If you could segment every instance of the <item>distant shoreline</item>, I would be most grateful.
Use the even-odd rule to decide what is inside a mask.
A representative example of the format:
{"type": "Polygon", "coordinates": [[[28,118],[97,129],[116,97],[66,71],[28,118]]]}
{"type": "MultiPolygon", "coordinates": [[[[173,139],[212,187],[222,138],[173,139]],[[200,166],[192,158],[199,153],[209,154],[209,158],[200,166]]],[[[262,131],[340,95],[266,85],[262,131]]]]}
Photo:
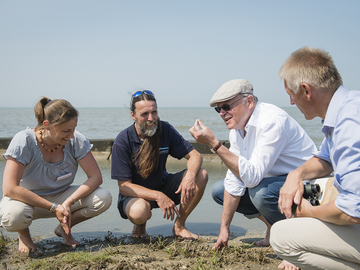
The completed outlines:
{"type": "MultiPolygon", "coordinates": [[[[96,160],[105,160],[111,158],[111,151],[114,140],[110,139],[97,140],[89,140],[93,146],[91,150],[96,160]]],[[[200,144],[194,141],[189,141],[198,152],[203,155],[203,160],[212,162],[213,161],[222,161],[216,154],[213,154],[208,146],[200,144]]],[[[2,156],[5,152],[12,138],[0,138],[0,153],[2,156]]],[[[221,141],[225,147],[229,148],[230,144],[228,141],[221,141]]],[[[168,161],[172,163],[173,158],[169,157],[168,161]]]]}

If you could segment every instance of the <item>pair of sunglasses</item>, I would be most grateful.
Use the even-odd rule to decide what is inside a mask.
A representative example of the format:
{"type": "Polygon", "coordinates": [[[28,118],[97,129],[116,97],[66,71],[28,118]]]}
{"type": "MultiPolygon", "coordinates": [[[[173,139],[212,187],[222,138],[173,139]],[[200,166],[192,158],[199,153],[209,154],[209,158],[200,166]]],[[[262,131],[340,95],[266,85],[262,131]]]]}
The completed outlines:
{"type": "Polygon", "coordinates": [[[141,94],[145,94],[154,96],[154,95],[151,91],[147,90],[143,90],[145,91],[138,91],[133,94],[133,97],[137,97],[143,95],[141,94]]]}
{"type": "Polygon", "coordinates": [[[231,105],[232,105],[243,98],[244,96],[235,101],[229,104],[223,104],[221,107],[217,106],[214,108],[216,111],[216,112],[220,113],[222,108],[223,110],[227,111],[231,110],[231,105]]]}

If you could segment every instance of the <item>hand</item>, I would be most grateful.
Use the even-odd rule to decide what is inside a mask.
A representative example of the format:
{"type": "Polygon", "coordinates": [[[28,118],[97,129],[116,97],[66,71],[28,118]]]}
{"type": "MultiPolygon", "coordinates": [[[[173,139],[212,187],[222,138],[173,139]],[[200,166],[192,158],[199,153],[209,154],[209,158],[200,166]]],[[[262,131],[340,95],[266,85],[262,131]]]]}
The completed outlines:
{"type": "Polygon", "coordinates": [[[177,194],[181,192],[181,204],[185,204],[185,205],[189,203],[195,195],[196,193],[196,189],[195,178],[193,177],[187,176],[190,174],[187,172],[184,177],[178,189],[175,193],[177,194]]]}
{"type": "Polygon", "coordinates": [[[278,201],[280,210],[286,217],[287,218],[291,218],[292,216],[292,207],[293,203],[299,205],[302,199],[302,197],[304,190],[304,186],[302,180],[302,179],[299,174],[298,175],[295,171],[291,171],[288,175],[286,180],[283,186],[280,190],[279,199],[278,201]]]}
{"type": "Polygon", "coordinates": [[[158,206],[162,209],[163,213],[163,218],[169,219],[170,217],[172,221],[173,220],[176,212],[176,214],[179,218],[180,216],[180,214],[174,202],[168,197],[164,194],[160,192],[160,197],[157,201],[158,206]]]}
{"type": "Polygon", "coordinates": [[[228,246],[228,241],[230,233],[229,227],[225,229],[221,229],[221,230],[216,243],[212,249],[216,249],[227,248],[228,246]]]}
{"type": "Polygon", "coordinates": [[[310,216],[309,213],[310,212],[312,207],[314,207],[309,201],[303,198],[302,199],[301,203],[297,206],[294,215],[294,217],[308,217],[310,216]]]}
{"type": "Polygon", "coordinates": [[[59,204],[56,208],[55,210],[55,214],[60,223],[63,228],[65,233],[68,234],[72,233],[71,232],[71,214],[70,209],[66,209],[64,206],[59,204]]]}
{"type": "Polygon", "coordinates": [[[218,142],[218,141],[212,131],[208,128],[198,119],[195,122],[194,126],[189,130],[190,134],[193,136],[197,143],[199,143],[207,145],[210,147],[215,147],[218,142]]]}

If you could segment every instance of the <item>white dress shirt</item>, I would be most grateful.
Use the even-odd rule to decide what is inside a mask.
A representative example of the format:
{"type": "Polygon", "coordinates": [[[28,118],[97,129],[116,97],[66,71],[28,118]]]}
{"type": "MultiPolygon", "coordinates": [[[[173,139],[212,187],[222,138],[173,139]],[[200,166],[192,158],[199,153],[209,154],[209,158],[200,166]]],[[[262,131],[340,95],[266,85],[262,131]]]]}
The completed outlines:
{"type": "Polygon", "coordinates": [[[224,183],[225,188],[227,192],[234,196],[242,196],[245,192],[245,188],[252,188],[258,185],[264,177],[278,176],[287,174],[301,165],[307,160],[312,157],[312,152],[317,151],[316,146],[301,126],[290,116],[283,110],[271,104],[258,102],[248,122],[245,127],[246,134],[244,137],[244,131],[236,129],[230,130],[229,136],[230,146],[230,151],[239,157],[238,166],[241,180],[228,170],[224,183]]]}

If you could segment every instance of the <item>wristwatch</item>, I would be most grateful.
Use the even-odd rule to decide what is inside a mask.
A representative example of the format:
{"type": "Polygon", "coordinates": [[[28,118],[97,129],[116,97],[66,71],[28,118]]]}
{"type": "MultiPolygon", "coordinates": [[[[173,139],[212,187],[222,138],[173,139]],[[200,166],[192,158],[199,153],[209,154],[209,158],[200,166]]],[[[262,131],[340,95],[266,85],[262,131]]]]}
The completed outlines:
{"type": "Polygon", "coordinates": [[[211,150],[211,152],[216,153],[217,150],[221,147],[222,143],[219,141],[217,145],[209,150],[211,150]]]}
{"type": "Polygon", "coordinates": [[[52,213],[54,213],[58,205],[57,203],[53,203],[53,204],[50,209],[49,211],[52,213]]]}

